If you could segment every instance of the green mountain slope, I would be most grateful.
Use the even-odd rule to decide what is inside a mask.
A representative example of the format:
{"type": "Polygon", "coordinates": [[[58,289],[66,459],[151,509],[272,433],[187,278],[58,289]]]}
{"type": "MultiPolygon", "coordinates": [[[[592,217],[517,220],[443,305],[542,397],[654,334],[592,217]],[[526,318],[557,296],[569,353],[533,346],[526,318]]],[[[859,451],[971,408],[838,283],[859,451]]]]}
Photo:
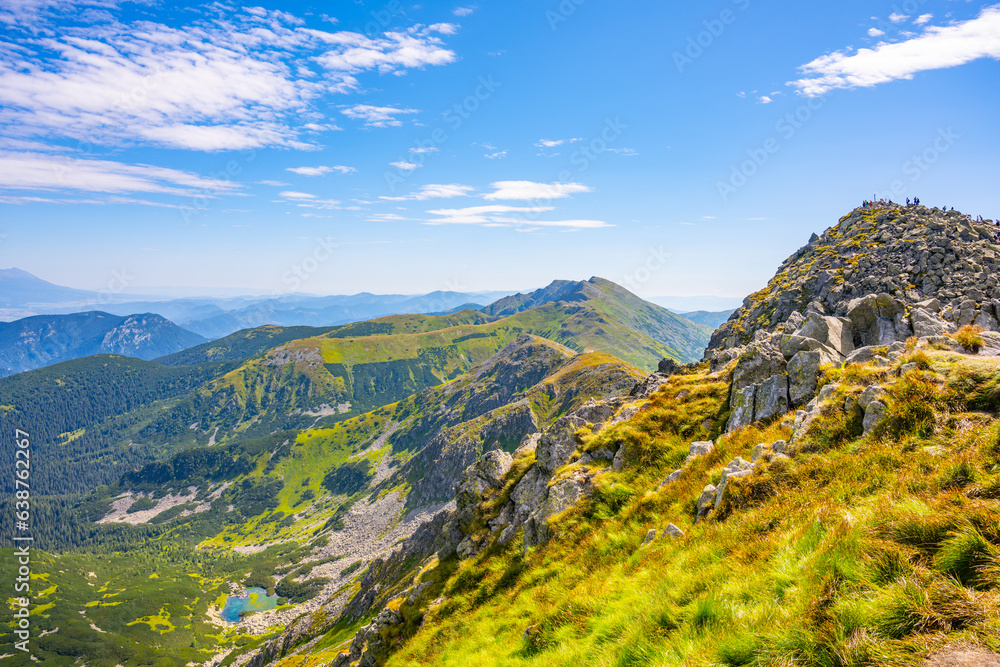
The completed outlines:
{"type": "MultiPolygon", "coordinates": [[[[52,464],[38,465],[32,473],[33,490],[45,494],[86,492],[100,484],[115,480],[123,473],[171,452],[154,446],[136,446],[131,442],[149,434],[143,431],[168,407],[226,367],[215,364],[173,368],[127,357],[100,355],[66,362],[0,379],[0,429],[7,433],[20,429],[31,434],[35,456],[52,464]]],[[[0,448],[0,463],[13,469],[14,452],[13,448],[0,448]]],[[[13,479],[5,479],[0,486],[7,493],[13,492],[13,479]]]]}
{"type": "MultiPolygon", "coordinates": [[[[668,352],[662,355],[683,363],[700,359],[711,332],[708,328],[685,319],[666,309],[643,300],[613,282],[593,276],[589,281],[555,281],[545,288],[526,294],[519,294],[503,298],[482,310],[493,316],[507,316],[549,304],[585,304],[592,307],[598,321],[602,318],[609,319],[653,340],[668,352]]],[[[611,354],[612,343],[599,343],[595,345],[608,347],[611,354]]],[[[640,367],[656,368],[648,363],[639,363],[640,367]]],[[[600,340],[603,332],[595,331],[595,339],[600,340]]]]}
{"type": "Polygon", "coordinates": [[[620,361],[600,354],[581,355],[545,339],[524,335],[473,371],[441,386],[429,388],[401,402],[321,428],[282,432],[229,444],[191,449],[145,467],[77,502],[38,498],[39,548],[74,551],[70,555],[44,555],[38,564],[46,570],[47,584],[33,612],[40,626],[62,628],[36,644],[41,657],[55,665],[70,664],[82,657],[92,666],[137,665],[154,658],[164,666],[208,662],[219,648],[254,647],[261,641],[243,635],[240,628],[214,628],[208,617],[209,606],[220,607],[231,582],[272,588],[289,601],[274,612],[289,621],[300,613],[295,606],[314,596],[323,601],[360,576],[374,552],[364,546],[374,533],[393,533],[406,503],[418,506],[454,494],[455,477],[484,451],[499,446],[510,452],[527,436],[591,399],[626,394],[643,374],[620,361]],[[425,484],[424,463],[430,461],[439,478],[425,484]],[[392,508],[373,518],[371,507],[392,508]],[[111,522],[93,523],[104,516],[111,522]],[[274,545],[258,552],[260,544],[274,545]]]}
{"type": "Polygon", "coordinates": [[[267,325],[249,329],[245,329],[216,340],[194,346],[179,352],[159,357],[154,361],[170,366],[178,366],[193,365],[206,362],[242,360],[256,355],[270,348],[292,340],[320,335],[328,331],[333,327],[281,327],[273,325],[267,325]]]}
{"type": "Polygon", "coordinates": [[[472,323],[477,324],[492,319],[483,314],[472,310],[464,309],[448,316],[396,315],[333,327],[318,327],[300,326],[284,327],[269,325],[239,331],[223,338],[155,359],[160,363],[173,366],[191,365],[208,361],[223,361],[247,359],[289,341],[320,336],[328,333],[335,337],[343,337],[378,334],[413,333],[472,323]]]}
{"type": "MultiPolygon", "coordinates": [[[[200,389],[177,414],[183,416],[184,425],[198,422],[197,437],[225,440],[244,435],[260,435],[276,429],[303,428],[321,418],[325,421],[343,419],[402,399],[425,388],[446,382],[472,369],[524,333],[556,341],[578,352],[603,352],[646,370],[653,370],[662,357],[680,358],[676,351],[621,322],[606,303],[587,301],[549,303],[498,319],[469,310],[446,316],[396,316],[335,328],[319,336],[291,341],[265,351],[200,389]]],[[[165,414],[159,430],[177,432],[178,416],[165,414]]],[[[630,316],[629,321],[637,324],[642,319],[630,316]]]]}

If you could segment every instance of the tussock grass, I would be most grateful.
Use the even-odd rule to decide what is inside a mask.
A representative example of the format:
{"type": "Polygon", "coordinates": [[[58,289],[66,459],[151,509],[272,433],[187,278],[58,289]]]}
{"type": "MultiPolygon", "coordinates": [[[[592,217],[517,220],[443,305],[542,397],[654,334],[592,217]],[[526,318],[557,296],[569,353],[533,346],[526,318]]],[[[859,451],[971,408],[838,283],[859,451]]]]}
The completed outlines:
{"type": "Polygon", "coordinates": [[[952,335],[953,339],[966,349],[977,354],[984,344],[984,341],[981,336],[983,328],[977,325],[963,325],[957,332],[952,335]]]}

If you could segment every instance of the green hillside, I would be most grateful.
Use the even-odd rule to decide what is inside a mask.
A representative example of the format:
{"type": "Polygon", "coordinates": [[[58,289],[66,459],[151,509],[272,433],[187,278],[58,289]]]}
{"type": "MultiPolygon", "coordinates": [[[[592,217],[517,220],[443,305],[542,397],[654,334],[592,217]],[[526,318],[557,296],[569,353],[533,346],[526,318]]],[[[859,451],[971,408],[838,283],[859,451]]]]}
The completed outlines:
{"type": "Polygon", "coordinates": [[[470,323],[476,324],[493,319],[477,311],[466,310],[446,316],[406,315],[394,315],[366,321],[331,327],[294,326],[290,327],[268,325],[242,330],[220,339],[192,347],[181,352],[158,358],[157,362],[172,366],[192,365],[209,361],[226,361],[248,359],[269,349],[293,340],[322,336],[326,334],[336,337],[345,337],[378,334],[414,333],[470,323]]]}
{"type": "MultiPolygon", "coordinates": [[[[0,428],[7,434],[19,428],[30,433],[38,460],[59,461],[59,465],[40,465],[31,476],[36,492],[52,494],[88,491],[100,484],[115,480],[123,473],[171,452],[146,440],[148,426],[164,411],[225,367],[217,363],[175,368],[127,357],[100,355],[66,362],[0,379],[0,428]],[[133,438],[142,445],[134,446],[133,438]]],[[[13,470],[13,448],[0,448],[0,462],[13,470]]],[[[6,478],[0,485],[8,494],[13,491],[13,479],[6,478]]]]}
{"type": "Polygon", "coordinates": [[[329,331],[331,327],[312,327],[306,326],[284,327],[273,325],[267,325],[254,328],[242,330],[225,337],[186,349],[182,351],[155,359],[159,363],[170,366],[178,366],[193,365],[206,362],[242,360],[256,355],[270,348],[295,339],[320,335],[329,331]]]}
{"type": "MultiPolygon", "coordinates": [[[[186,404],[183,422],[199,424],[199,434],[214,433],[217,426],[219,439],[229,439],[239,434],[259,435],[274,429],[301,428],[321,418],[327,422],[342,419],[400,400],[423,389],[451,380],[482,362],[522,334],[536,335],[562,344],[577,352],[602,352],[645,370],[654,370],[661,358],[686,359],[681,353],[620,322],[607,303],[586,301],[577,303],[549,303],[496,320],[470,310],[450,316],[396,316],[334,329],[320,336],[292,341],[271,349],[206,385],[186,404]]],[[[164,424],[160,430],[176,429],[164,424]]]]}
{"type": "MultiPolygon", "coordinates": [[[[690,321],[666,309],[643,300],[617,284],[599,277],[594,277],[587,281],[555,281],[547,287],[533,292],[505,297],[482,310],[493,316],[508,316],[550,304],[560,304],[571,311],[574,306],[586,305],[592,308],[595,318],[589,321],[592,327],[592,346],[618,356],[616,352],[626,352],[628,346],[617,340],[616,332],[603,332],[596,326],[608,319],[630,330],[652,339],[666,352],[659,357],[668,357],[683,363],[700,360],[712,329],[690,321]]],[[[640,352],[631,359],[621,357],[642,368],[656,369],[640,352]]]]}

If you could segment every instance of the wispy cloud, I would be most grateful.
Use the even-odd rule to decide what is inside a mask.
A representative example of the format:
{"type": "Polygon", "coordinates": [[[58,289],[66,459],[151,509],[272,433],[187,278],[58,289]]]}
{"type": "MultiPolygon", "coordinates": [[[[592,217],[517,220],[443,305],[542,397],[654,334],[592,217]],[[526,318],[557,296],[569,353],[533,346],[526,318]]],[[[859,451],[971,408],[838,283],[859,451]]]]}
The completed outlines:
{"type": "MultiPolygon", "coordinates": [[[[388,32],[382,37],[375,38],[352,32],[340,32],[334,33],[312,30],[305,31],[327,44],[328,50],[316,59],[325,68],[348,75],[353,75],[365,70],[374,69],[381,73],[389,73],[412,68],[421,68],[428,65],[444,65],[456,60],[456,53],[444,47],[441,39],[434,34],[453,35],[458,27],[449,23],[440,23],[428,26],[417,25],[407,30],[388,32]]],[[[351,81],[345,77],[344,82],[351,81]]]]}
{"type": "MultiPolygon", "coordinates": [[[[45,140],[70,139],[111,146],[141,144],[202,151],[235,150],[272,146],[305,149],[313,145],[299,135],[338,128],[324,119],[323,97],[356,91],[361,72],[404,73],[409,69],[454,62],[455,54],[444,46],[442,37],[458,30],[453,23],[414,27],[370,37],[351,32],[328,32],[304,28],[302,19],[281,11],[216,12],[210,7],[204,17],[183,25],[142,21],[123,23],[107,12],[96,13],[83,27],[61,20],[62,14],[79,13],[81,4],[113,9],[113,1],[83,3],[47,0],[5,0],[0,6],[0,25],[6,25],[7,41],[18,46],[0,49],[0,132],[9,138],[45,140]]],[[[371,118],[370,126],[395,125],[392,115],[371,118]]]]}
{"type": "Polygon", "coordinates": [[[573,194],[591,192],[593,188],[579,183],[541,183],[529,181],[499,181],[491,184],[495,191],[483,196],[487,200],[545,200],[566,198],[573,194]]]}
{"type": "Polygon", "coordinates": [[[405,161],[395,161],[390,163],[390,165],[404,171],[412,171],[420,168],[424,165],[405,161]]]}
{"type": "Polygon", "coordinates": [[[313,194],[296,191],[284,191],[278,194],[286,203],[290,203],[302,208],[318,209],[325,210],[341,208],[340,200],[322,199],[313,194]]]}
{"type": "Polygon", "coordinates": [[[402,122],[395,116],[418,113],[417,109],[399,108],[384,106],[356,105],[347,109],[343,109],[341,113],[352,119],[364,121],[366,127],[390,127],[401,126],[402,122]]]}
{"type": "Polygon", "coordinates": [[[944,27],[929,26],[921,35],[902,42],[880,44],[873,49],[861,49],[850,55],[844,52],[836,52],[816,59],[800,68],[806,77],[789,83],[806,96],[819,96],[832,90],[872,86],[900,79],[909,79],[919,72],[954,67],[983,58],[1000,59],[1000,5],[993,5],[983,9],[976,18],[944,27]]]}
{"type": "Polygon", "coordinates": [[[424,186],[418,191],[409,195],[399,196],[381,196],[380,199],[391,201],[423,200],[439,198],[450,198],[468,196],[476,189],[471,186],[456,184],[429,184],[424,186]]]}
{"type": "Polygon", "coordinates": [[[369,215],[368,219],[369,221],[378,222],[388,222],[405,221],[410,219],[393,213],[377,213],[369,215]]]}
{"type": "Polygon", "coordinates": [[[288,171],[299,175],[312,177],[319,176],[323,176],[330,173],[334,173],[347,174],[354,173],[358,170],[353,167],[338,165],[333,166],[319,166],[311,167],[307,166],[290,168],[285,169],[288,171]]]}
{"type": "Polygon", "coordinates": [[[190,172],[154,166],[38,153],[0,151],[0,189],[47,191],[83,191],[99,193],[155,193],[186,196],[213,196],[235,193],[240,187],[230,181],[205,178],[190,172]]]}
{"type": "Polygon", "coordinates": [[[502,205],[488,205],[455,209],[440,209],[428,211],[431,215],[439,216],[438,219],[429,220],[424,224],[435,225],[455,224],[468,225],[478,225],[488,227],[557,227],[573,229],[592,229],[612,226],[603,221],[591,220],[538,220],[539,214],[555,210],[550,206],[534,206],[522,207],[502,205]]]}
{"type": "Polygon", "coordinates": [[[472,6],[467,7],[458,7],[453,10],[453,14],[456,16],[462,17],[470,15],[475,11],[476,7],[472,6]]]}

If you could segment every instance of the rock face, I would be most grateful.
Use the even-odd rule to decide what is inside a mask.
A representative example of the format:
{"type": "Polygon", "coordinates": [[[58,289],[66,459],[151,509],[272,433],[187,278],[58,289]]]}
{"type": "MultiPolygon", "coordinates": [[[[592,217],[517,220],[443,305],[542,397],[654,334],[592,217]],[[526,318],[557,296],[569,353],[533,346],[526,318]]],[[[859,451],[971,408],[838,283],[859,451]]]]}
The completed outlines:
{"type": "Polygon", "coordinates": [[[794,405],[801,405],[807,402],[816,393],[821,362],[821,354],[817,351],[799,351],[790,358],[787,366],[789,390],[789,404],[794,405]]]}
{"type": "Polygon", "coordinates": [[[534,546],[546,542],[550,538],[549,523],[550,518],[576,505],[583,498],[590,495],[592,487],[592,476],[579,469],[569,477],[559,480],[548,487],[548,491],[545,498],[541,503],[529,516],[524,527],[525,533],[524,540],[527,547],[534,546]]]}
{"type": "Polygon", "coordinates": [[[570,457],[580,444],[576,434],[579,429],[586,427],[587,420],[574,414],[562,417],[549,429],[543,433],[537,447],[536,454],[537,465],[544,471],[550,474],[566,463],[570,457]]]}
{"type": "Polygon", "coordinates": [[[484,498],[484,494],[490,489],[502,488],[504,477],[510,469],[513,459],[512,455],[497,449],[488,452],[466,469],[456,490],[456,516],[460,529],[468,530],[475,518],[475,511],[484,498]]]}
{"type": "Polygon", "coordinates": [[[847,306],[847,313],[854,331],[854,337],[857,347],[890,345],[894,342],[905,339],[912,335],[913,331],[906,316],[904,304],[885,293],[874,295],[869,295],[850,301],[847,306]]]}

